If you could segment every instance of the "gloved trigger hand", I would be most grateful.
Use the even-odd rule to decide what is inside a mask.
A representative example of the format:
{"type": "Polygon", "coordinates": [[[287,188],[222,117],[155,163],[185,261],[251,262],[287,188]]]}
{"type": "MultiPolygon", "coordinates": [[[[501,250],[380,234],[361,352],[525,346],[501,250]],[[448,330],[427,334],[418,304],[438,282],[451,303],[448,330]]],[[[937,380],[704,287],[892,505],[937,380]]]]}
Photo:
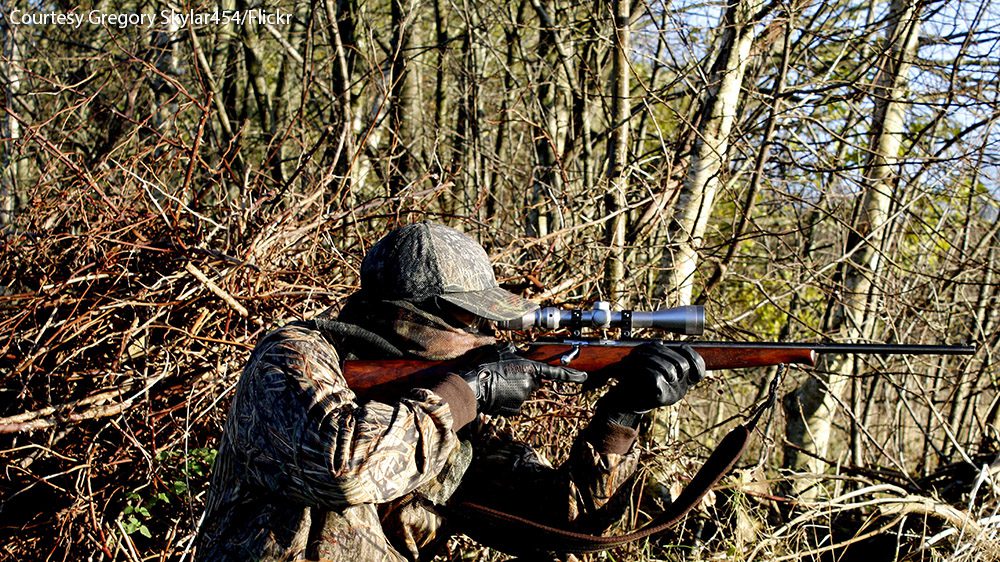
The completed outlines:
{"type": "Polygon", "coordinates": [[[524,401],[539,387],[542,380],[582,383],[588,378],[586,373],[562,366],[555,366],[523,358],[515,354],[512,348],[508,347],[498,350],[496,359],[479,365],[461,376],[470,386],[475,394],[480,412],[492,415],[513,415],[518,413],[524,401]]]}

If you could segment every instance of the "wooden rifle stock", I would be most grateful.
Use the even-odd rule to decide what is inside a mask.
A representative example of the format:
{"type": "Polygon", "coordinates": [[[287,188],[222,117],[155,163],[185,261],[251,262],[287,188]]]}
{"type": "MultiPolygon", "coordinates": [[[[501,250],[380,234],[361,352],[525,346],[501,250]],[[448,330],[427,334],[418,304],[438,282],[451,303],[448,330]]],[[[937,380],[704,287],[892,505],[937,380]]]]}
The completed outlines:
{"type": "MultiPolygon", "coordinates": [[[[665,341],[668,346],[689,345],[704,358],[707,370],[729,369],[771,366],[781,364],[796,364],[814,366],[818,354],[935,355],[972,355],[975,351],[975,346],[927,345],[788,343],[749,343],[702,341],[665,341]]],[[[474,351],[459,358],[447,361],[433,361],[400,359],[345,361],[344,374],[351,389],[361,397],[374,398],[390,395],[411,387],[419,386],[431,378],[450,372],[463,372],[482,362],[483,353],[474,351]]],[[[651,340],[582,340],[540,341],[530,343],[527,350],[519,353],[522,357],[555,365],[561,364],[590,373],[600,371],[620,361],[636,346],[651,340]]]]}

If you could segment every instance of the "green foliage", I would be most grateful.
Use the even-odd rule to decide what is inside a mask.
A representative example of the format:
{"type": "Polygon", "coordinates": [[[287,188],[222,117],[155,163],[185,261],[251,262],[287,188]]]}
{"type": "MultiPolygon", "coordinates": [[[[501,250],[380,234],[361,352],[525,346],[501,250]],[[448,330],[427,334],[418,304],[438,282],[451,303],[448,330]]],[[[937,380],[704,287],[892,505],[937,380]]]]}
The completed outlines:
{"type": "Polygon", "coordinates": [[[171,467],[175,478],[169,481],[169,486],[174,495],[179,496],[188,492],[191,481],[199,481],[206,480],[214,463],[218,450],[204,447],[189,450],[186,456],[183,451],[174,450],[162,451],[157,455],[157,460],[171,467]]]}
{"type": "MultiPolygon", "coordinates": [[[[162,498],[156,497],[146,502],[137,494],[133,492],[128,494],[128,504],[123,510],[120,519],[123,528],[127,534],[131,535],[137,532],[148,539],[153,537],[145,522],[152,517],[148,507],[152,507],[162,498]]],[[[168,501],[164,495],[162,501],[168,501]]]]}
{"type": "Polygon", "coordinates": [[[162,469],[166,490],[157,491],[149,486],[130,492],[126,496],[126,505],[122,510],[118,519],[125,532],[130,535],[137,534],[149,539],[153,536],[150,526],[159,521],[169,519],[170,512],[191,502],[188,497],[193,487],[199,488],[206,483],[218,451],[213,448],[202,447],[190,450],[186,453],[178,450],[167,450],[157,453],[156,458],[162,469]],[[141,494],[142,490],[150,490],[148,495],[141,494]]]}

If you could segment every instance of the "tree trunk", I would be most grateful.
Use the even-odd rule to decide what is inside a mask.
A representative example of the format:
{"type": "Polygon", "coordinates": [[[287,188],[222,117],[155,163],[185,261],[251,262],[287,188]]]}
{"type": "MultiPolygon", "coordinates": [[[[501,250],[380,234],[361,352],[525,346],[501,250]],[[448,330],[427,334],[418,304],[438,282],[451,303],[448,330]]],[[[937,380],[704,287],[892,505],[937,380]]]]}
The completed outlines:
{"type": "MultiPolygon", "coordinates": [[[[292,157],[290,143],[284,142],[285,130],[291,127],[290,117],[294,106],[294,96],[302,97],[303,81],[309,68],[304,58],[286,52],[283,56],[277,76],[274,98],[274,118],[272,130],[267,132],[270,138],[270,146],[276,150],[270,161],[271,174],[274,182],[279,185],[284,184],[288,175],[288,164],[292,157]]],[[[295,18],[287,30],[286,43],[295,53],[300,53],[302,49],[304,30],[311,33],[312,27],[311,22],[313,13],[311,6],[301,5],[297,9],[295,18]],[[303,22],[311,23],[303,26],[303,22]]]]}
{"type": "Polygon", "coordinates": [[[686,178],[674,206],[667,230],[667,246],[662,259],[658,292],[673,305],[685,305],[691,303],[694,275],[698,262],[697,252],[702,242],[715,200],[740,97],[740,92],[754,37],[754,23],[751,18],[760,5],[759,0],[738,0],[729,5],[723,17],[724,36],[722,47],[710,76],[711,81],[705,102],[696,145],[686,178]]]}
{"type": "MultiPolygon", "coordinates": [[[[435,150],[445,143],[446,135],[443,134],[446,120],[447,103],[445,70],[448,38],[448,34],[446,30],[447,23],[441,8],[441,0],[434,0],[433,4],[436,62],[435,72],[433,141],[431,145],[431,150],[435,150]]],[[[428,155],[427,161],[431,163],[433,173],[436,177],[436,181],[442,183],[446,181],[444,168],[441,163],[445,156],[440,152],[436,152],[433,156],[428,155]]],[[[441,198],[444,212],[449,215],[452,211],[448,209],[448,204],[454,200],[449,197],[445,196],[441,198]]]]}
{"type": "MultiPolygon", "coordinates": [[[[0,227],[11,223],[15,213],[21,204],[21,190],[24,186],[19,185],[21,164],[17,152],[22,134],[20,124],[8,111],[4,111],[0,123],[0,135],[4,140],[0,145],[0,227]]],[[[4,107],[15,110],[14,102],[18,95],[22,84],[20,61],[20,47],[14,36],[14,31],[5,18],[0,23],[0,46],[2,53],[0,60],[0,77],[4,84],[4,107]]]]}
{"type": "MultiPolygon", "coordinates": [[[[213,156],[220,160],[229,160],[228,166],[234,175],[239,177],[244,169],[242,155],[239,149],[239,139],[235,137],[239,125],[233,122],[234,111],[232,99],[233,80],[227,77],[234,76],[236,48],[231,38],[234,34],[233,24],[215,26],[212,43],[203,44],[199,33],[192,26],[185,30],[190,40],[193,53],[204,76],[202,81],[215,111],[218,128],[212,127],[214,134],[209,137],[214,143],[216,152],[213,156]]],[[[224,191],[213,192],[216,197],[238,196],[238,186],[230,183],[224,191]]],[[[235,0],[223,0],[219,6],[220,11],[235,10],[235,0]]],[[[210,198],[204,203],[213,204],[214,200],[210,198]]],[[[224,179],[220,185],[226,186],[228,182],[224,179]]]]}
{"type": "Polygon", "coordinates": [[[628,59],[630,50],[630,4],[628,0],[615,0],[614,5],[615,46],[613,53],[612,84],[613,90],[611,124],[613,128],[608,146],[607,159],[608,190],[604,197],[604,212],[609,218],[606,223],[605,238],[608,254],[605,264],[605,295],[613,307],[622,305],[626,294],[625,279],[625,250],[626,216],[628,175],[627,163],[628,155],[630,104],[630,71],[628,59]]]}
{"type": "Polygon", "coordinates": [[[562,191],[562,179],[558,166],[558,125],[556,112],[557,96],[556,79],[557,73],[556,32],[551,18],[555,4],[550,0],[543,6],[537,1],[532,2],[539,17],[539,34],[537,51],[538,59],[538,73],[535,79],[536,85],[536,94],[540,111],[537,128],[534,135],[535,164],[534,168],[530,211],[528,215],[528,235],[541,237],[547,235],[550,230],[549,202],[553,201],[555,194],[562,191]]]}
{"type": "Polygon", "coordinates": [[[458,87],[460,94],[454,134],[451,173],[456,185],[453,191],[460,200],[455,202],[454,213],[478,216],[482,212],[477,207],[479,190],[476,181],[479,176],[478,163],[479,134],[480,84],[478,74],[479,61],[477,40],[478,16],[471,3],[465,2],[462,9],[465,31],[461,48],[462,64],[458,81],[458,87]]]}
{"type": "Polygon", "coordinates": [[[419,113],[417,109],[413,74],[409,68],[407,57],[411,52],[411,25],[415,15],[415,4],[408,0],[391,0],[391,13],[393,32],[390,107],[390,120],[391,136],[389,144],[389,192],[394,195],[399,193],[411,182],[411,152],[415,136],[414,131],[414,122],[419,113]]]}
{"type": "Polygon", "coordinates": [[[756,154],[755,163],[744,202],[739,212],[739,218],[723,258],[715,264],[715,269],[706,282],[704,287],[695,304],[704,304],[710,294],[716,286],[720,285],[735,257],[742,238],[751,220],[763,179],[779,116],[788,68],[794,17],[789,15],[785,26],[781,60],[778,75],[775,79],[764,135],[756,154]]]}
{"type": "Polygon", "coordinates": [[[358,176],[356,160],[359,156],[356,144],[355,118],[353,106],[354,101],[351,87],[355,54],[355,8],[352,0],[324,0],[324,9],[327,20],[327,29],[333,51],[332,70],[333,91],[338,100],[333,109],[332,122],[336,128],[337,139],[328,151],[332,157],[335,180],[330,184],[333,188],[333,199],[335,203],[342,200],[349,204],[358,176]]]}
{"type": "MultiPolygon", "coordinates": [[[[248,80],[247,87],[252,90],[258,120],[261,131],[268,131],[272,130],[273,114],[273,99],[271,91],[267,84],[266,75],[262,60],[263,52],[260,46],[258,25],[254,22],[249,21],[240,28],[243,40],[243,50],[245,69],[248,80]]],[[[244,11],[249,10],[249,6],[245,0],[241,0],[237,5],[239,10],[244,11]]]]}
{"type": "Polygon", "coordinates": [[[512,102],[511,95],[515,82],[513,70],[516,60],[516,50],[519,43],[526,3],[522,0],[518,5],[515,13],[513,8],[509,7],[511,11],[511,25],[504,30],[506,48],[505,53],[503,88],[497,122],[493,150],[494,164],[490,167],[489,183],[494,189],[487,202],[487,210],[486,214],[494,225],[499,225],[504,217],[497,213],[497,209],[503,209],[505,204],[511,203],[506,200],[508,190],[500,187],[503,183],[501,179],[507,171],[494,163],[505,162],[505,152],[508,138],[511,134],[512,125],[510,117],[510,110],[512,102]]]}
{"type": "Polygon", "coordinates": [[[597,68],[598,64],[597,33],[597,21],[589,22],[590,32],[581,54],[581,59],[585,63],[578,65],[578,82],[579,92],[574,109],[577,114],[582,157],[581,170],[582,178],[580,187],[584,193],[591,193],[595,185],[595,165],[593,153],[593,141],[592,78],[587,74],[597,68]]]}
{"type": "MultiPolygon", "coordinates": [[[[864,172],[866,190],[859,204],[854,229],[849,233],[845,250],[846,259],[838,274],[843,292],[831,306],[825,319],[824,331],[839,340],[854,341],[870,338],[874,327],[874,315],[870,312],[879,304],[878,288],[874,282],[881,268],[883,243],[889,223],[889,213],[904,130],[906,76],[916,52],[918,33],[917,4],[911,0],[894,0],[891,10],[892,25],[887,42],[890,47],[881,67],[880,78],[872,94],[876,108],[869,156],[864,172]]],[[[849,387],[854,365],[853,358],[842,359],[825,356],[817,365],[816,374],[784,399],[787,418],[786,439],[792,446],[785,450],[785,467],[820,474],[826,467],[820,459],[800,454],[796,447],[810,451],[822,459],[827,456],[833,435],[833,424],[837,407],[849,387]]],[[[818,493],[811,479],[795,480],[794,492],[807,497],[818,493]]]]}
{"type": "MultiPolygon", "coordinates": [[[[672,217],[667,227],[667,244],[661,260],[661,269],[656,290],[673,306],[691,304],[694,272],[697,265],[697,250],[701,243],[720,183],[719,179],[740,97],[740,92],[754,36],[754,27],[750,19],[760,3],[756,0],[740,0],[729,5],[723,17],[724,35],[720,52],[713,66],[708,93],[703,105],[698,137],[688,172],[672,212],[672,217]]],[[[670,409],[660,409],[654,413],[648,436],[651,441],[659,444],[674,439],[677,428],[676,414],[670,409]]]]}

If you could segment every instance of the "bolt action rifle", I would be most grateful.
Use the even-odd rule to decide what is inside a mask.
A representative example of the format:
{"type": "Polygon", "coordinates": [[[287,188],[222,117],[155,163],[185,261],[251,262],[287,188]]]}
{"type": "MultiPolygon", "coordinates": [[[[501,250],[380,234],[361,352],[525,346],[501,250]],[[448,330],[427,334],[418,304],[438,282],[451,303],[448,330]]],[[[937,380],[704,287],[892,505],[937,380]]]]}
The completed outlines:
{"type": "MultiPolygon", "coordinates": [[[[702,335],[705,327],[705,315],[703,306],[684,306],[665,310],[649,311],[628,310],[611,311],[607,302],[596,302],[592,310],[569,310],[552,307],[538,309],[512,321],[498,323],[497,328],[508,330],[523,330],[536,328],[546,330],[568,329],[570,337],[537,339],[529,342],[519,355],[532,360],[571,367],[592,374],[604,372],[624,358],[636,346],[653,340],[631,338],[634,328],[653,328],[683,335],[702,335]],[[581,337],[584,329],[606,330],[615,327],[622,332],[618,339],[581,337]]],[[[793,364],[814,366],[819,354],[909,355],[972,355],[975,351],[975,345],[923,345],[855,343],[811,343],[691,341],[663,340],[669,346],[689,345],[702,356],[708,371],[793,364]]],[[[425,377],[455,370],[469,364],[471,357],[464,356],[450,361],[395,359],[346,362],[344,371],[349,387],[362,397],[381,396],[393,388],[410,387],[425,377]]]]}
{"type": "MultiPolygon", "coordinates": [[[[464,522],[462,531],[485,543],[513,553],[543,550],[561,552],[594,552],[622,545],[660,533],[680,521],[738,462],[761,415],[776,402],[780,374],[771,381],[769,395],[748,419],[726,435],[678,497],[655,519],[640,529],[620,536],[597,536],[555,527],[464,500],[448,507],[464,522]],[[517,545],[510,542],[512,536],[518,537],[517,545]]],[[[542,329],[547,330],[569,329],[569,337],[540,339],[529,342],[519,355],[532,360],[571,367],[589,373],[587,385],[602,384],[614,371],[613,367],[636,346],[652,340],[631,338],[635,328],[655,328],[682,335],[702,335],[705,325],[704,307],[686,306],[656,311],[610,310],[608,302],[595,303],[593,310],[568,310],[552,307],[539,309],[513,321],[498,324],[498,328],[510,330],[542,329]],[[608,330],[613,328],[620,330],[621,338],[583,337],[584,329],[608,330]]],[[[795,364],[813,366],[820,354],[917,355],[970,355],[975,353],[975,345],[912,345],[857,343],[748,343],[694,340],[690,341],[663,341],[670,346],[688,345],[701,355],[708,370],[730,369],[795,364]]],[[[458,372],[476,358],[464,356],[453,360],[440,362],[400,359],[344,362],[344,373],[349,386],[360,396],[374,398],[399,392],[401,388],[418,386],[422,379],[448,372],[458,372]]]]}

